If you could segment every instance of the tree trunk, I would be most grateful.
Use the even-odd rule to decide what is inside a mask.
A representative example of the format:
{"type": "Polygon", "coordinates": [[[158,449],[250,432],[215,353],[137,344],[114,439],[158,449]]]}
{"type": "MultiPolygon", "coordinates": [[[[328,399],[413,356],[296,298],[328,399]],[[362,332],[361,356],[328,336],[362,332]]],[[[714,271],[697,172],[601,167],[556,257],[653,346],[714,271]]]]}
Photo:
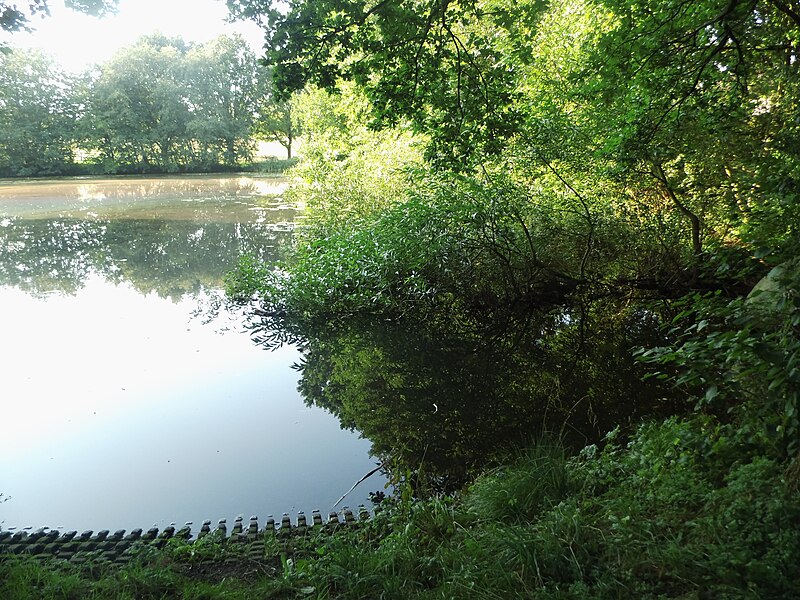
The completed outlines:
{"type": "Polygon", "coordinates": [[[669,184],[666,176],[660,163],[653,163],[653,174],[657,180],[661,183],[667,196],[682,214],[690,221],[691,227],[691,236],[694,256],[696,257],[702,254],[701,229],[701,225],[699,217],[689,209],[679,200],[669,184]]]}

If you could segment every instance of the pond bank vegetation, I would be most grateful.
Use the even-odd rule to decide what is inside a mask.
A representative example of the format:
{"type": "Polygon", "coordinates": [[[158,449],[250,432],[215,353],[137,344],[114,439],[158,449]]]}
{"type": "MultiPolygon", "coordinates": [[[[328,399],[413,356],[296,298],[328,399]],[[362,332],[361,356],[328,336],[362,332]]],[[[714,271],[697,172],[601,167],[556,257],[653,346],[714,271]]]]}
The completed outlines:
{"type": "Polygon", "coordinates": [[[309,404],[325,407],[370,440],[395,489],[370,525],[264,558],[273,571],[244,576],[192,578],[181,563],[180,548],[122,569],[91,574],[71,565],[58,574],[28,561],[4,561],[8,598],[45,597],[52,576],[73,582],[76,597],[544,598],[796,598],[800,593],[800,234],[800,66],[797,13],[784,3],[657,0],[645,6],[620,0],[440,2],[339,3],[335,0],[304,0],[284,14],[263,15],[261,2],[230,0],[229,6],[266,26],[275,83],[291,104],[308,138],[287,197],[306,209],[288,258],[276,266],[247,256],[227,279],[230,298],[249,307],[254,340],[268,347],[294,342],[301,350],[300,389],[309,404]]]}

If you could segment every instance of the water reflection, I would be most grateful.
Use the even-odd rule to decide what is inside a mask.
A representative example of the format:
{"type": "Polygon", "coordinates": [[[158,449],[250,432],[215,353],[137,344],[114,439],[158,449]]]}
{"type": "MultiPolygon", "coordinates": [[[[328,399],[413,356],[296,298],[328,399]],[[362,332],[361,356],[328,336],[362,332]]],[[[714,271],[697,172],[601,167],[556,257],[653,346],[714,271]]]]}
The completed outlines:
{"type": "Polygon", "coordinates": [[[56,291],[76,293],[90,273],[98,273],[114,283],[127,282],[143,294],[154,292],[163,297],[177,299],[186,294],[196,295],[204,289],[220,287],[224,274],[232,269],[241,253],[248,253],[270,262],[277,260],[289,241],[296,212],[278,199],[259,195],[265,190],[280,191],[280,186],[270,179],[264,182],[237,178],[223,181],[211,180],[210,188],[199,186],[209,180],[185,182],[152,180],[145,183],[130,181],[114,188],[110,183],[39,185],[0,187],[0,273],[0,283],[17,287],[35,295],[56,291]],[[97,198],[99,202],[90,209],[81,204],[88,198],[97,198]],[[21,196],[11,196],[12,192],[21,192],[21,196]]]}
{"type": "MultiPolygon", "coordinates": [[[[368,442],[341,430],[335,417],[321,410],[309,410],[297,395],[297,374],[289,368],[299,354],[289,346],[268,355],[252,345],[247,336],[223,335],[186,317],[195,303],[188,299],[178,302],[140,294],[127,285],[115,286],[99,277],[90,277],[76,296],[53,295],[39,300],[13,288],[0,288],[0,310],[2,389],[0,449],[0,489],[11,498],[0,506],[0,526],[45,526],[82,530],[164,526],[170,523],[255,515],[330,508],[342,493],[374,466],[368,442]]],[[[359,489],[347,500],[352,506],[366,500],[367,490],[382,486],[373,480],[369,489],[359,489]]]]}
{"type": "MultiPolygon", "coordinates": [[[[244,251],[269,261],[279,258],[291,237],[295,213],[279,199],[280,181],[233,176],[39,182],[0,185],[0,363],[0,491],[12,498],[0,506],[0,526],[63,526],[68,529],[128,528],[221,517],[328,508],[374,464],[367,441],[340,429],[337,419],[323,410],[309,409],[296,391],[297,374],[289,367],[301,357],[293,347],[266,354],[234,327],[240,316],[221,313],[211,328],[192,316],[199,304],[217,295],[224,275],[244,251]]],[[[368,490],[383,486],[374,479],[347,498],[350,505],[365,501],[368,490]]]]}
{"type": "MultiPolygon", "coordinates": [[[[11,214],[28,218],[76,217],[125,218],[165,216],[175,218],[208,220],[215,217],[230,221],[252,220],[253,203],[263,199],[279,197],[287,182],[279,178],[194,176],[174,177],[120,177],[111,179],[83,178],[52,180],[0,180],[0,214],[11,214]]],[[[290,217],[294,215],[290,207],[279,204],[268,208],[272,210],[285,210],[290,217]]]]}
{"type": "Polygon", "coordinates": [[[4,218],[0,225],[0,281],[36,295],[53,291],[72,293],[79,289],[89,274],[95,271],[114,283],[129,282],[142,293],[154,292],[163,297],[177,299],[186,294],[196,295],[203,289],[220,287],[224,274],[232,269],[242,252],[248,252],[268,261],[277,260],[290,240],[291,229],[270,223],[232,223],[161,219],[131,219],[101,220],[4,218]]]}
{"type": "Polygon", "coordinates": [[[531,424],[541,420],[542,413],[526,399],[525,392],[511,381],[522,374],[512,356],[503,356],[456,338],[431,337],[424,329],[360,323],[360,327],[325,340],[317,339],[306,346],[302,366],[301,392],[309,404],[324,407],[338,415],[343,425],[361,431],[373,444],[373,453],[401,468],[421,468],[443,489],[458,487],[472,470],[530,438],[531,424]]]}
{"type": "MultiPolygon", "coordinates": [[[[309,406],[321,406],[336,414],[343,426],[358,430],[374,444],[372,452],[389,466],[395,477],[411,476],[428,490],[452,491],[464,485],[475,473],[504,459],[519,446],[536,442],[543,435],[557,436],[576,449],[597,441],[617,424],[643,415],[675,410],[657,384],[650,388],[641,386],[642,368],[619,351],[628,344],[642,343],[654,330],[649,322],[631,314],[595,326],[605,328],[602,345],[584,337],[578,324],[562,318],[549,343],[544,345],[536,331],[517,326],[490,338],[459,327],[457,319],[435,322],[407,314],[400,322],[351,319],[321,328],[290,322],[282,316],[263,315],[250,324],[257,331],[264,326],[268,333],[279,321],[302,350],[300,390],[309,406]]],[[[275,345],[275,336],[265,335],[262,342],[275,345]]],[[[558,318],[539,315],[539,324],[558,318]]]]}

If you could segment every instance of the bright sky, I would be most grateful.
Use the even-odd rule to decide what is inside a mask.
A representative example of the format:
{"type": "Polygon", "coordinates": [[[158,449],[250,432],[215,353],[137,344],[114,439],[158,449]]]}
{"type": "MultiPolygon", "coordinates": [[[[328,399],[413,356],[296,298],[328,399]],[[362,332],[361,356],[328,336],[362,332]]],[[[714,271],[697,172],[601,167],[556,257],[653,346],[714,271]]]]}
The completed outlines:
{"type": "Polygon", "coordinates": [[[225,23],[228,11],[224,0],[120,0],[117,13],[100,19],[75,12],[65,8],[62,0],[50,0],[51,16],[43,19],[34,18],[32,25],[37,29],[32,33],[18,32],[7,38],[11,45],[30,48],[40,48],[50,54],[64,67],[73,71],[80,71],[92,64],[106,61],[120,48],[134,43],[140,36],[157,32],[170,36],[180,36],[187,41],[203,43],[222,34],[241,33],[258,54],[263,44],[263,34],[255,24],[250,22],[225,23]]]}

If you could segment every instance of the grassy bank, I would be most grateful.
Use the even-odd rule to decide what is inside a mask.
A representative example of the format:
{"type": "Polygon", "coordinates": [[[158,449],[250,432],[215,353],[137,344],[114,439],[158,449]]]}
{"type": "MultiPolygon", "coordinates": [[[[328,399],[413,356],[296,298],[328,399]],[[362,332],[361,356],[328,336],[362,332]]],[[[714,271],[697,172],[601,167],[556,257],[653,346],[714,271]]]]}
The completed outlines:
{"type": "Polygon", "coordinates": [[[545,598],[795,598],[800,596],[800,512],[797,465],[780,460],[769,439],[703,416],[644,425],[625,442],[612,433],[602,448],[590,445],[577,456],[567,458],[559,446],[545,443],[529,449],[507,465],[483,475],[460,496],[413,501],[386,500],[377,517],[367,525],[335,535],[294,539],[290,545],[277,542],[261,557],[246,556],[209,542],[191,547],[177,542],[160,551],[151,552],[125,566],[39,564],[31,559],[5,559],[0,565],[0,597],[5,599],[94,598],[545,598]]]}

